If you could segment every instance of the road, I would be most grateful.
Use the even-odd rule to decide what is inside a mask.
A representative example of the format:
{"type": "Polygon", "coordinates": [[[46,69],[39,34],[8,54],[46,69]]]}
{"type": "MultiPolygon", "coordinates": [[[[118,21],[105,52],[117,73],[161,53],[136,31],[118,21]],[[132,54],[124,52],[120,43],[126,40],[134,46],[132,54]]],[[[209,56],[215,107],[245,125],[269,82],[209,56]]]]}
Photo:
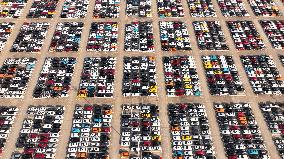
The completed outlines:
{"type": "MultiPolygon", "coordinates": [[[[265,144],[272,159],[276,159],[280,158],[272,140],[270,132],[257,105],[258,102],[266,101],[277,102],[284,102],[283,96],[270,96],[266,95],[256,96],[252,90],[238,55],[265,54],[272,55],[274,60],[282,75],[284,75],[284,69],[278,59],[278,54],[283,54],[283,50],[276,50],[272,48],[259,23],[258,20],[263,19],[283,19],[283,16],[279,17],[255,17],[247,1],[243,1],[251,17],[223,17],[218,6],[217,1],[212,1],[218,17],[206,18],[195,18],[190,16],[188,6],[186,0],[182,0],[182,4],[185,12],[185,16],[181,18],[166,18],[162,19],[157,16],[157,9],[156,0],[152,1],[152,18],[143,18],[127,17],[125,14],[125,0],[121,0],[119,18],[115,19],[91,19],[94,6],[94,2],[89,4],[87,16],[83,19],[63,19],[59,17],[64,0],[58,2],[56,13],[53,19],[26,19],[26,16],[32,4],[33,0],[29,0],[20,18],[16,19],[1,19],[1,21],[8,22],[16,22],[15,27],[4,49],[1,53],[0,64],[7,58],[12,57],[35,57],[38,61],[34,70],[26,92],[23,99],[0,99],[0,105],[13,105],[20,108],[13,129],[10,134],[4,151],[1,157],[3,159],[8,159],[16,148],[15,145],[22,123],[26,115],[26,111],[29,105],[36,105],[57,104],[64,105],[66,110],[59,143],[57,148],[56,159],[63,159],[66,155],[66,149],[72,123],[72,116],[76,104],[96,103],[97,104],[105,103],[112,104],[114,110],[112,126],[117,131],[112,131],[111,137],[110,158],[115,159],[119,158],[118,153],[120,147],[119,142],[121,104],[140,103],[152,103],[160,106],[160,113],[162,132],[162,156],[166,159],[170,159],[172,154],[171,149],[169,128],[167,112],[167,103],[174,103],[197,102],[205,105],[211,130],[217,158],[220,159],[226,158],[224,152],[223,146],[219,132],[218,124],[217,124],[213,107],[213,102],[245,102],[250,103],[261,131],[265,140],[265,144]],[[79,84],[83,61],[85,57],[94,57],[97,56],[112,56],[117,58],[114,98],[92,98],[80,99],[76,97],[77,91],[79,84]],[[46,57],[68,57],[66,56],[76,57],[77,61],[72,82],[72,88],[67,98],[53,99],[32,99],[32,93],[34,88],[44,61],[46,57]],[[202,97],[166,97],[162,60],[162,56],[171,56],[173,55],[189,55],[194,57],[196,61],[198,75],[201,83],[202,97]],[[211,96],[208,90],[206,81],[205,72],[202,66],[201,55],[211,55],[209,54],[228,55],[232,55],[239,72],[242,81],[246,91],[246,96],[211,96]],[[146,56],[148,55],[156,57],[157,71],[158,97],[123,97],[121,91],[122,87],[123,69],[123,56],[146,56]],[[155,46],[155,53],[131,52],[124,52],[124,29],[125,25],[137,20],[144,21],[152,21],[153,23],[155,46]],[[24,22],[49,22],[50,26],[42,48],[40,53],[10,53],[9,51],[21,27],[24,22]],[[253,21],[262,37],[266,46],[265,50],[257,51],[239,51],[235,49],[234,44],[226,24],[226,20],[249,20],[253,21]],[[189,31],[192,48],[192,51],[168,52],[161,51],[159,32],[159,21],[171,21],[178,20],[185,22],[189,31]],[[202,21],[205,20],[219,20],[222,28],[226,36],[226,41],[230,49],[227,51],[202,51],[198,49],[196,40],[192,24],[193,21],[202,21]],[[48,50],[57,22],[73,22],[71,21],[84,22],[84,28],[79,51],[69,53],[65,52],[57,53],[50,53],[48,50]],[[86,47],[89,30],[92,22],[102,22],[104,21],[113,21],[118,22],[118,50],[114,52],[86,52],[86,47]]],[[[275,0],[283,14],[284,12],[284,6],[280,0],[275,0]]]]}

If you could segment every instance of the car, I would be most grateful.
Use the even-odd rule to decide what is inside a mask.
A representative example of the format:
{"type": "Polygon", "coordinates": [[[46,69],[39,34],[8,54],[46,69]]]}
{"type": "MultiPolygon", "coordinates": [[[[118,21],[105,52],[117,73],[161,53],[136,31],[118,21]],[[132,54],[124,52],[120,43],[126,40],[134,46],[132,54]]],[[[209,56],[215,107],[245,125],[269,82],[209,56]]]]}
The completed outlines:
{"type": "Polygon", "coordinates": [[[89,0],[65,0],[63,6],[62,5],[62,10],[60,16],[61,18],[72,19],[85,18],[87,14],[87,10],[89,5],[89,0]]]}
{"type": "Polygon", "coordinates": [[[68,52],[72,51],[74,52],[78,51],[80,42],[81,40],[81,36],[84,25],[84,23],[80,22],[64,22],[62,23],[58,23],[56,27],[56,29],[53,35],[49,49],[50,52],[64,52],[62,51],[68,52]]]}
{"type": "Polygon", "coordinates": [[[39,22],[35,22],[27,23],[29,22],[24,22],[10,50],[10,52],[31,52],[35,53],[40,52],[42,46],[47,33],[49,27],[49,23],[43,22],[44,23],[39,22]]]}
{"type": "Polygon", "coordinates": [[[261,54],[263,55],[252,55],[244,56],[246,55],[241,55],[241,60],[246,73],[249,79],[249,81],[253,90],[255,94],[261,94],[280,95],[284,93],[284,89],[283,88],[284,86],[283,79],[276,66],[271,56],[269,55],[261,54]]]}
{"type": "Polygon", "coordinates": [[[117,51],[118,43],[117,41],[118,37],[118,23],[116,22],[95,22],[91,24],[91,27],[88,39],[87,47],[87,51],[106,51],[104,52],[111,51],[117,51]]]}
{"type": "Polygon", "coordinates": [[[218,0],[218,4],[220,8],[223,15],[223,16],[228,17],[245,17],[250,16],[246,8],[244,2],[243,4],[243,0],[218,0]]]}
{"type": "Polygon", "coordinates": [[[220,55],[206,55],[208,56],[203,55],[202,58],[203,64],[206,74],[207,81],[211,96],[212,95],[244,95],[244,88],[241,81],[240,80],[239,74],[238,72],[232,56],[224,55],[218,56],[220,55]]]}
{"type": "Polygon", "coordinates": [[[172,157],[176,159],[181,158],[198,158],[202,156],[204,158],[212,159],[216,158],[214,148],[210,130],[204,130],[204,126],[208,126],[209,124],[204,105],[197,103],[169,103],[168,106],[168,111],[170,128],[172,147],[173,148],[172,153],[172,157]],[[186,129],[180,128],[187,124],[186,129]]]}
{"type": "Polygon", "coordinates": [[[170,51],[191,50],[191,46],[190,41],[189,34],[185,24],[183,22],[177,21],[168,21],[166,22],[160,22],[160,32],[161,46],[163,51],[170,51]]]}
{"type": "Polygon", "coordinates": [[[93,12],[93,18],[117,18],[119,17],[120,5],[120,0],[95,0],[95,6],[93,12]]]}
{"type": "Polygon", "coordinates": [[[35,106],[31,104],[28,108],[27,113],[23,122],[21,130],[17,139],[16,146],[17,150],[13,152],[13,157],[24,158],[30,157],[41,158],[50,157],[48,158],[55,159],[56,148],[58,144],[58,137],[50,137],[55,133],[60,133],[64,117],[64,113],[65,109],[64,106],[58,105],[39,105],[35,106]],[[48,148],[43,148],[43,145],[48,145],[48,148]],[[22,151],[16,151],[20,149],[22,151]]]}
{"type": "Polygon", "coordinates": [[[278,56],[280,61],[283,66],[284,66],[284,55],[279,54],[278,56]]]}
{"type": "Polygon", "coordinates": [[[8,22],[4,22],[0,23],[0,52],[2,51],[5,46],[5,45],[7,42],[12,31],[13,31],[14,25],[16,23],[8,22]]]}
{"type": "Polygon", "coordinates": [[[284,21],[282,20],[261,20],[259,21],[264,31],[272,46],[276,49],[284,49],[284,30],[283,32],[284,25],[284,21]]]}
{"type": "Polygon", "coordinates": [[[227,21],[227,24],[229,28],[231,35],[232,38],[235,44],[236,49],[241,50],[261,50],[265,48],[265,45],[260,34],[259,33],[256,29],[256,28],[253,22],[251,21],[227,21]]]}
{"type": "Polygon", "coordinates": [[[156,70],[156,66],[155,57],[151,56],[139,56],[137,57],[124,57],[124,63],[123,68],[124,66],[123,75],[122,92],[123,96],[157,96],[156,70]]]}
{"type": "Polygon", "coordinates": [[[247,103],[214,103],[214,107],[217,121],[219,126],[222,141],[223,141],[224,148],[227,158],[234,158],[238,156],[248,156],[245,158],[270,158],[267,152],[267,149],[263,141],[262,135],[258,127],[253,127],[258,125],[252,112],[251,105],[247,103]],[[252,139],[245,139],[248,134],[252,139]]]}
{"type": "Polygon", "coordinates": [[[217,17],[216,12],[214,8],[213,4],[211,0],[187,0],[188,5],[189,7],[190,15],[193,17],[217,17]]]}
{"type": "Polygon", "coordinates": [[[221,26],[219,21],[194,21],[193,24],[194,29],[196,37],[198,44],[198,46],[200,50],[229,50],[229,48],[226,42],[225,36],[222,30],[221,31],[221,26]]]}
{"type": "Polygon", "coordinates": [[[151,4],[151,0],[127,0],[126,3],[126,14],[127,16],[140,17],[152,17],[151,4]]]}
{"type": "Polygon", "coordinates": [[[125,27],[125,31],[124,50],[127,51],[133,51],[150,52],[154,52],[154,45],[153,30],[153,26],[152,22],[145,22],[135,21],[137,22],[133,22],[130,24],[126,24],[125,27]]]}
{"type": "Polygon", "coordinates": [[[47,98],[52,98],[69,97],[68,92],[70,91],[71,87],[71,82],[76,62],[76,58],[70,57],[47,57],[41,71],[35,88],[33,93],[33,97],[36,99],[47,98]]]}
{"type": "Polygon", "coordinates": [[[189,96],[193,95],[195,96],[199,96],[202,94],[201,91],[199,78],[196,70],[196,66],[195,59],[191,56],[172,56],[168,57],[163,57],[164,72],[165,78],[166,92],[169,97],[185,96],[189,96]]]}
{"type": "Polygon", "coordinates": [[[184,17],[184,9],[182,5],[181,0],[158,0],[157,3],[158,11],[158,15],[160,18],[175,17],[184,17]]]}
{"type": "Polygon", "coordinates": [[[80,84],[78,93],[78,97],[82,98],[89,97],[113,97],[114,88],[115,68],[116,62],[116,58],[110,57],[86,57],[84,60],[83,69],[82,71],[80,84]]]}

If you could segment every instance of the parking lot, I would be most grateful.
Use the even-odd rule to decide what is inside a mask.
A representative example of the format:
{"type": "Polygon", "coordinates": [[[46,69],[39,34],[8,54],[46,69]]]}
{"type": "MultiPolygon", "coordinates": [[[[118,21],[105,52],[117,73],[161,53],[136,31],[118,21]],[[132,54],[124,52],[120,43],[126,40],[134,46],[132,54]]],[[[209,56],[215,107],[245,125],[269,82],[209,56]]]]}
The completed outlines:
{"type": "Polygon", "coordinates": [[[90,31],[88,44],[87,47],[87,51],[116,51],[118,46],[117,47],[118,29],[118,23],[116,22],[101,22],[95,23],[96,22],[92,23],[90,31]]]}
{"type": "Polygon", "coordinates": [[[196,96],[200,96],[201,94],[200,83],[196,69],[196,65],[195,60],[192,56],[173,56],[169,57],[163,57],[164,68],[165,82],[166,90],[168,97],[187,96],[193,95],[196,96]]]}
{"type": "Polygon", "coordinates": [[[196,37],[198,44],[200,50],[228,50],[229,48],[226,43],[224,34],[221,28],[220,23],[219,21],[194,21],[193,24],[195,32],[196,37]]]}
{"type": "Polygon", "coordinates": [[[63,52],[63,51],[67,52],[74,51],[78,51],[79,45],[81,38],[82,31],[84,24],[80,22],[65,22],[63,23],[58,23],[51,42],[50,47],[50,52],[63,52]]]}
{"type": "Polygon", "coordinates": [[[162,150],[161,145],[161,132],[159,114],[159,106],[152,104],[132,104],[130,105],[126,104],[121,106],[122,110],[121,117],[121,132],[120,143],[121,147],[120,150],[120,154],[122,158],[127,157],[125,158],[131,157],[129,158],[139,157],[149,159],[159,159],[159,156],[162,150]]]}
{"type": "Polygon", "coordinates": [[[116,58],[108,57],[103,57],[91,58],[89,57],[84,59],[84,65],[81,77],[80,87],[78,93],[78,97],[84,98],[87,97],[113,97],[114,88],[115,68],[116,62],[116,58]]]}
{"type": "Polygon", "coordinates": [[[195,103],[180,103],[178,104],[168,104],[169,115],[170,131],[172,138],[173,157],[175,158],[182,157],[186,158],[187,157],[198,158],[215,159],[215,153],[207,116],[207,114],[205,111],[205,106],[201,104],[195,103]]]}
{"type": "Polygon", "coordinates": [[[89,158],[108,158],[109,154],[108,149],[109,149],[112,127],[111,129],[112,113],[113,113],[111,105],[95,105],[85,104],[84,106],[76,105],[73,117],[71,133],[67,150],[67,154],[66,158],[83,158],[87,156],[89,158]]]}
{"type": "Polygon", "coordinates": [[[0,7],[0,17],[3,18],[19,18],[21,15],[25,6],[26,6],[27,2],[27,0],[3,0],[2,2],[1,0],[0,7]]]}
{"type": "MultiPolygon", "coordinates": [[[[17,141],[29,105],[65,105],[65,110],[63,122],[61,129],[61,133],[57,147],[55,158],[65,158],[68,144],[71,133],[73,116],[76,104],[84,106],[87,102],[93,104],[109,104],[113,105],[113,112],[112,130],[110,139],[109,154],[110,158],[120,158],[120,140],[121,135],[120,126],[121,104],[149,103],[159,105],[159,115],[161,127],[161,147],[162,151],[159,155],[165,158],[171,158],[172,154],[171,137],[169,126],[168,106],[169,103],[199,103],[205,106],[212,138],[215,154],[217,158],[226,158],[224,149],[214,111],[213,102],[237,103],[242,102],[249,103],[258,125],[263,138],[265,146],[271,159],[280,159],[279,154],[271,137],[271,133],[258,106],[258,102],[272,101],[271,102],[283,101],[282,96],[266,95],[255,95],[247,77],[241,61],[239,55],[266,54],[272,55],[274,61],[281,75],[284,73],[284,68],[280,62],[277,54],[284,54],[279,50],[273,49],[258,20],[281,20],[282,16],[276,17],[256,17],[247,1],[243,1],[250,16],[248,17],[230,17],[224,18],[216,1],[212,1],[216,13],[216,17],[196,18],[191,16],[186,0],[180,0],[184,10],[184,16],[177,19],[169,18],[159,18],[157,2],[152,0],[152,14],[153,18],[133,17],[128,17],[125,12],[126,10],[126,1],[120,1],[119,18],[109,19],[102,18],[92,19],[93,13],[94,3],[90,3],[86,15],[87,18],[77,19],[79,18],[70,19],[60,18],[62,8],[64,1],[59,1],[53,19],[49,21],[50,25],[39,54],[23,53],[9,53],[21,27],[24,22],[46,22],[46,19],[26,18],[33,2],[28,0],[20,17],[16,19],[10,18],[0,19],[4,22],[12,22],[16,23],[4,48],[1,53],[0,62],[2,64],[6,58],[12,58],[32,57],[38,59],[30,80],[25,93],[23,99],[1,99],[0,105],[13,105],[19,108],[18,114],[13,125],[13,131],[10,132],[3,152],[1,158],[10,158],[12,154],[16,149],[15,145],[17,141]],[[77,98],[84,61],[85,57],[106,57],[112,56],[117,58],[114,86],[113,98],[77,98]],[[245,89],[245,96],[211,96],[206,81],[207,81],[203,65],[201,56],[210,54],[225,55],[231,55],[238,70],[239,75],[245,89]],[[64,98],[55,98],[33,99],[34,88],[36,87],[39,75],[45,62],[46,57],[76,57],[76,65],[70,85],[69,96],[64,98]],[[127,57],[148,56],[154,56],[156,61],[157,91],[158,96],[148,97],[124,97],[122,93],[123,69],[123,59],[126,55],[127,57]],[[201,96],[168,97],[166,91],[163,66],[163,56],[183,56],[192,56],[195,60],[196,70],[199,79],[202,92],[201,96]],[[184,22],[189,32],[192,51],[180,51],[172,52],[162,51],[160,42],[159,21],[173,21],[175,20],[184,22]],[[49,47],[58,22],[83,22],[84,26],[78,51],[71,53],[64,52],[60,53],[49,53],[49,47]],[[87,52],[86,50],[92,21],[93,22],[110,22],[118,22],[118,27],[117,50],[111,53],[105,52],[87,52]],[[208,51],[199,49],[192,23],[194,21],[219,21],[225,36],[227,44],[231,49],[227,51],[208,51]],[[234,42],[231,37],[226,22],[231,20],[252,21],[255,25],[256,29],[262,37],[262,40],[266,47],[259,51],[252,50],[238,51],[234,46],[234,42]],[[151,21],[153,25],[153,45],[156,51],[148,52],[141,52],[137,51],[125,52],[124,47],[125,24],[130,24],[135,21],[151,21]]],[[[276,1],[280,11],[284,11],[283,4],[276,1]]]]}
{"type": "Polygon", "coordinates": [[[283,49],[284,47],[284,34],[283,29],[284,21],[280,20],[282,21],[271,20],[273,21],[264,20],[259,22],[261,24],[263,29],[266,34],[266,35],[270,41],[272,46],[276,49],[283,49]]]}

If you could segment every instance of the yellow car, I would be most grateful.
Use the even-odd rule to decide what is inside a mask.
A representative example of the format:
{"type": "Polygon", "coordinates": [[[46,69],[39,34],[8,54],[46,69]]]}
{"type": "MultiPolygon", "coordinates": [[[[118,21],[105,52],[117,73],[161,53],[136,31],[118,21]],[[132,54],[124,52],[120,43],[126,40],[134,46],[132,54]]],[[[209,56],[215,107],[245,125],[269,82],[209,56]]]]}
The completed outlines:
{"type": "Polygon", "coordinates": [[[161,136],[159,135],[155,136],[154,137],[153,135],[152,140],[157,141],[161,141],[161,136]]]}
{"type": "Polygon", "coordinates": [[[192,136],[186,135],[184,136],[182,136],[182,140],[187,141],[192,139],[192,136]]]}
{"type": "Polygon", "coordinates": [[[222,72],[218,70],[213,72],[215,73],[213,74],[222,74],[222,72]]]}
{"type": "Polygon", "coordinates": [[[188,77],[184,77],[183,80],[185,82],[190,82],[191,80],[192,79],[188,77]]]}
{"type": "Polygon", "coordinates": [[[151,93],[157,93],[157,86],[155,84],[154,86],[150,86],[149,90],[147,90],[151,93]]]}
{"type": "Polygon", "coordinates": [[[143,113],[140,115],[144,118],[150,118],[151,116],[151,114],[147,113],[143,113]]]}
{"type": "Polygon", "coordinates": [[[186,89],[192,89],[192,85],[188,84],[185,84],[184,87],[186,89]]]}

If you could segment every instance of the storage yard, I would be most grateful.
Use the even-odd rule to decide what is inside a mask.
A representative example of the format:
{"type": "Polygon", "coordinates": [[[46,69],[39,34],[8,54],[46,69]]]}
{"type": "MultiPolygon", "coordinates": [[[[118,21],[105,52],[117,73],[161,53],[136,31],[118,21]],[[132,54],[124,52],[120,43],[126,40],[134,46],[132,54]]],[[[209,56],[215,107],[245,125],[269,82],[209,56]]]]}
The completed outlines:
{"type": "Polygon", "coordinates": [[[100,159],[186,159],[190,158],[223,159],[279,159],[284,158],[284,77],[284,30],[284,3],[279,0],[198,0],[97,0],[93,1],[85,0],[42,0],[0,0],[0,159],[75,159],[85,159],[89,158],[100,159]]]}

